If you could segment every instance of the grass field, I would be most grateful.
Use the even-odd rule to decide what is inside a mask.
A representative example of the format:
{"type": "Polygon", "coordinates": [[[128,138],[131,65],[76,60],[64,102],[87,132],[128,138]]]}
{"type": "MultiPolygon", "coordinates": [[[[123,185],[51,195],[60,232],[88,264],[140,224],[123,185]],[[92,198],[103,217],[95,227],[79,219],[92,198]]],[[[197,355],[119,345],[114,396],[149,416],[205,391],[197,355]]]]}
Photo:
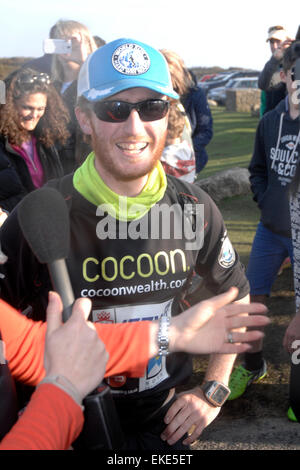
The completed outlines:
{"type": "Polygon", "coordinates": [[[204,178],[211,175],[217,171],[224,170],[233,167],[247,167],[251,157],[253,148],[255,133],[258,122],[258,118],[253,117],[248,113],[242,113],[226,112],[224,107],[212,108],[213,122],[213,130],[214,134],[212,140],[206,148],[209,158],[207,165],[200,174],[200,178],[204,178]]]}
{"type": "MultiPolygon", "coordinates": [[[[226,112],[224,107],[212,108],[214,136],[207,148],[209,159],[207,165],[199,175],[199,179],[211,176],[218,171],[229,169],[233,167],[248,167],[252,154],[256,129],[258,122],[258,118],[251,117],[250,113],[242,113],[226,112]]],[[[222,213],[231,238],[235,246],[241,257],[243,263],[247,264],[256,227],[259,217],[259,211],[252,199],[252,195],[250,194],[243,196],[239,196],[221,201],[218,205],[222,213]]]]}

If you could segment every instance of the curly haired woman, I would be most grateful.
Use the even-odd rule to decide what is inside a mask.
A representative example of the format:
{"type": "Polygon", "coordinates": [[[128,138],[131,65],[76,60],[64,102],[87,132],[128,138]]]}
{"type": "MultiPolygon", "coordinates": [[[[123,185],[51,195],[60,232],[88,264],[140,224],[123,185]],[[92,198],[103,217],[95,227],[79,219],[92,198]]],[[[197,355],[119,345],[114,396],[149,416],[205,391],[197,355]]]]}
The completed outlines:
{"type": "Polygon", "coordinates": [[[59,154],[59,147],[65,144],[69,135],[67,128],[69,120],[69,115],[59,95],[51,83],[48,75],[28,69],[23,69],[15,72],[6,79],[6,104],[0,106],[0,207],[9,212],[29,192],[41,186],[50,179],[60,177],[64,174],[63,166],[59,154]]]}

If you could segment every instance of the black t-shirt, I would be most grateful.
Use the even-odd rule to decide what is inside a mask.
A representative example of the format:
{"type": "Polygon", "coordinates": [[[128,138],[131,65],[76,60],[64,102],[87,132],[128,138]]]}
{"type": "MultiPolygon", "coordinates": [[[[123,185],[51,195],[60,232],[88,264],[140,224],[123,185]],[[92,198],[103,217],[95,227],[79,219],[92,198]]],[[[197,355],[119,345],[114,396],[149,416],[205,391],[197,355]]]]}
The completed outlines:
{"type": "MultiPolygon", "coordinates": [[[[85,199],[73,187],[71,197],[67,198],[70,206],[71,246],[67,264],[75,297],[88,297],[93,301],[91,320],[95,322],[127,322],[157,319],[162,315],[173,315],[178,313],[178,299],[181,295],[188,277],[194,270],[200,275],[211,292],[218,294],[233,286],[239,287],[239,298],[243,298],[249,291],[248,282],[237,254],[230,243],[221,214],[209,196],[196,185],[183,184],[183,192],[191,195],[187,209],[197,206],[199,215],[190,217],[183,210],[183,205],[173,184],[174,179],[168,176],[168,187],[162,200],[158,203],[140,220],[121,224],[107,214],[100,215],[96,207],[85,199]],[[197,233],[197,237],[193,240],[192,235],[197,233]]],[[[22,237],[15,212],[3,227],[1,240],[3,250],[9,257],[8,263],[2,266],[1,296],[18,308],[24,308],[29,304],[34,306],[34,310],[40,312],[47,303],[47,292],[51,287],[46,267],[39,264],[22,237]]],[[[107,380],[117,401],[128,404],[147,397],[164,394],[171,388],[186,381],[192,371],[191,357],[182,353],[162,357],[158,356],[150,360],[144,378],[129,379],[124,376],[112,377],[107,380]]],[[[56,182],[57,187],[61,189],[61,182],[56,182]]]]}

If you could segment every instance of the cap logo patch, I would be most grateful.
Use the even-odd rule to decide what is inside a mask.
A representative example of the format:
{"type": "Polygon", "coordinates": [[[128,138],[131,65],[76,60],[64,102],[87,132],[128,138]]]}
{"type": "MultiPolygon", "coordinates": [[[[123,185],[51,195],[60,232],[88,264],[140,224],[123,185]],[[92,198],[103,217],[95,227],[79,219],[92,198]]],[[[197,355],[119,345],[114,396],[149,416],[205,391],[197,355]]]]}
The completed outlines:
{"type": "Polygon", "coordinates": [[[150,58],[145,49],[138,45],[133,43],[127,43],[118,47],[114,52],[112,56],[112,64],[115,69],[119,72],[125,75],[135,76],[140,75],[148,71],[150,64],[150,58]]]}

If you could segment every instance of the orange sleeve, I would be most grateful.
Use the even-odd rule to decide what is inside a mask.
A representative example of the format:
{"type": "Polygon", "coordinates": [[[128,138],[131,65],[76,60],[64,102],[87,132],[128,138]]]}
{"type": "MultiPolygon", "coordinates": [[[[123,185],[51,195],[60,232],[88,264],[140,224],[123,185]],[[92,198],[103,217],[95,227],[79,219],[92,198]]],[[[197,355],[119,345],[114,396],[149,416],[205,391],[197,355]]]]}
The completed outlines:
{"type": "Polygon", "coordinates": [[[15,379],[30,385],[35,385],[42,380],[45,374],[43,363],[45,335],[46,331],[46,325],[42,322],[35,322],[27,318],[18,312],[16,310],[0,299],[0,330],[5,346],[5,356],[8,361],[10,370],[15,379]]]}
{"type": "MultiPolygon", "coordinates": [[[[5,302],[0,299],[0,330],[5,346],[6,358],[13,376],[18,380],[31,385],[35,385],[41,381],[45,375],[43,363],[44,347],[46,328],[46,324],[42,322],[35,322],[23,316],[5,302]]],[[[95,323],[96,329],[100,338],[104,343],[109,354],[109,359],[107,364],[105,376],[124,374],[130,377],[139,377],[143,376],[149,357],[149,328],[150,322],[146,321],[121,324],[107,324],[95,323]]]]}
{"type": "Polygon", "coordinates": [[[149,358],[149,341],[150,321],[142,321],[123,324],[108,324],[94,323],[99,336],[104,343],[109,354],[109,358],[106,369],[105,376],[109,376],[122,374],[128,377],[143,377],[149,358]]]}
{"type": "Polygon", "coordinates": [[[28,405],[19,419],[8,434],[3,439],[0,444],[0,450],[67,450],[71,444],[78,436],[82,429],[83,423],[83,415],[81,407],[66,393],[59,388],[51,384],[42,384],[34,392],[28,405]]]}

